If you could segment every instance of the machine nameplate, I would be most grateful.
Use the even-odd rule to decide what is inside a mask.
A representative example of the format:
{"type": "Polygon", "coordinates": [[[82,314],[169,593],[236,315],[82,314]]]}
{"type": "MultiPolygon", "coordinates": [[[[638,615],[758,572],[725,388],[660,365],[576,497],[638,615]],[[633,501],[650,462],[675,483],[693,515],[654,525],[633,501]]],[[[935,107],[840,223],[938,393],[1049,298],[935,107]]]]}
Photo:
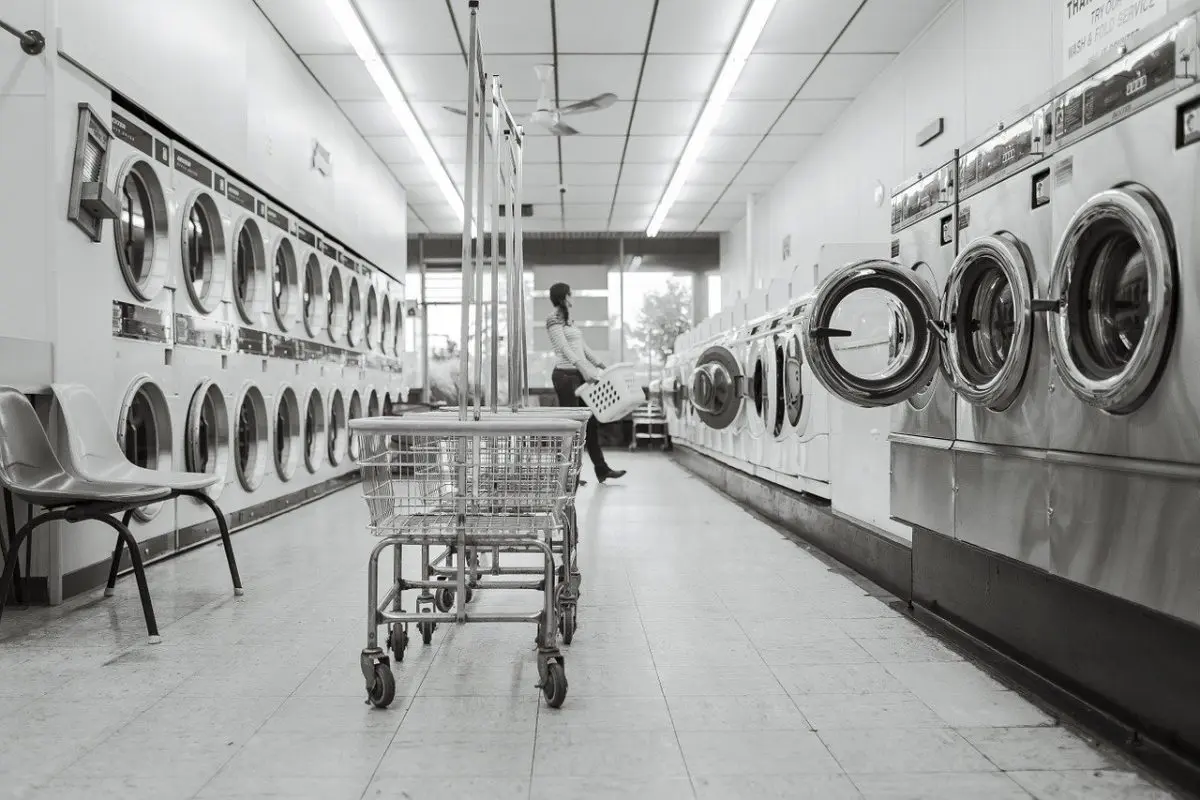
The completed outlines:
{"type": "Polygon", "coordinates": [[[1034,152],[1034,119],[1030,117],[1015,124],[962,157],[959,162],[959,186],[960,194],[972,189],[981,188],[981,184],[992,182],[1021,168],[1034,152]]]}
{"type": "Polygon", "coordinates": [[[157,157],[154,140],[151,134],[122,115],[114,111],[112,115],[112,125],[114,137],[123,141],[152,158],[157,157]]]}
{"type": "Polygon", "coordinates": [[[119,338],[166,344],[170,344],[172,340],[172,330],[164,311],[121,301],[113,301],[112,320],[112,336],[119,338]]]}
{"type": "Polygon", "coordinates": [[[229,350],[232,343],[232,326],[227,323],[183,314],[175,313],[175,343],[179,345],[201,349],[221,351],[229,350]]]}
{"type": "Polygon", "coordinates": [[[189,177],[208,188],[212,189],[213,177],[212,170],[180,151],[175,152],[175,170],[189,177]]]}
{"type": "Polygon", "coordinates": [[[268,355],[268,345],[267,336],[265,332],[243,327],[239,327],[237,334],[236,351],[240,354],[247,354],[264,356],[268,355]]]}
{"type": "Polygon", "coordinates": [[[298,341],[289,337],[272,333],[269,337],[269,345],[268,356],[276,358],[290,360],[296,360],[298,352],[298,341]]]}
{"type": "Polygon", "coordinates": [[[311,231],[299,225],[297,227],[297,236],[300,241],[312,247],[315,247],[317,242],[315,234],[311,231]]]}
{"type": "Polygon", "coordinates": [[[290,219],[273,208],[267,206],[265,215],[268,222],[286,232],[290,232],[290,219]]]}
{"type": "Polygon", "coordinates": [[[327,257],[336,261],[341,257],[337,248],[327,242],[323,242],[321,249],[322,253],[327,257]]]}
{"type": "Polygon", "coordinates": [[[1082,87],[1075,87],[1055,100],[1054,125],[1054,135],[1056,140],[1060,140],[1074,133],[1082,128],[1084,123],[1083,110],[1084,92],[1082,87]]]}
{"type": "Polygon", "coordinates": [[[357,272],[357,264],[356,260],[347,254],[343,253],[341,257],[341,264],[352,271],[357,272]]]}
{"type": "Polygon", "coordinates": [[[1084,94],[1084,124],[1088,125],[1134,104],[1141,98],[1157,89],[1172,83],[1176,76],[1176,42],[1172,36],[1160,38],[1140,49],[1136,53],[1096,75],[1084,94]]]}
{"type": "Polygon", "coordinates": [[[231,202],[253,214],[255,210],[255,197],[239,186],[231,182],[227,184],[226,195],[231,202]]]}
{"type": "Polygon", "coordinates": [[[957,226],[959,231],[967,229],[970,224],[971,210],[969,206],[964,205],[959,207],[957,226]]]}

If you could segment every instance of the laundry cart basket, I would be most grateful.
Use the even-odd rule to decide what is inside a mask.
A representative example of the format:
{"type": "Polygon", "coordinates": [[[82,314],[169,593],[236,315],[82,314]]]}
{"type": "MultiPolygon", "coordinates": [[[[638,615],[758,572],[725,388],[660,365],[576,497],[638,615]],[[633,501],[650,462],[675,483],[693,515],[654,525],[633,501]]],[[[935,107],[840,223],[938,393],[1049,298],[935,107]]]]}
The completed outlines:
{"type": "Polygon", "coordinates": [[[585,383],[576,390],[576,394],[591,410],[599,422],[604,423],[614,422],[623,418],[645,403],[644,393],[636,382],[636,367],[629,363],[618,363],[602,371],[594,382],[585,383]]]}
{"type": "MultiPolygon", "coordinates": [[[[403,660],[410,623],[415,623],[427,644],[437,623],[498,622],[530,622],[538,624],[538,683],[550,707],[560,707],[568,691],[563,660],[557,645],[557,575],[553,542],[563,538],[575,481],[568,480],[575,463],[579,423],[573,419],[511,414],[464,420],[440,412],[353,420],[350,429],[359,439],[359,460],[364,498],[369,511],[369,531],[382,538],[371,551],[368,569],[368,645],[360,654],[369,702],[383,708],[394,700],[395,683],[389,658],[377,641],[378,626],[388,625],[387,647],[399,662],[403,660]],[[453,546],[460,554],[490,548],[532,550],[542,555],[543,567],[534,581],[505,583],[503,588],[540,590],[542,607],[536,613],[468,613],[466,602],[458,602],[453,612],[436,611],[429,605],[407,613],[400,603],[405,588],[444,589],[445,582],[404,579],[401,571],[403,546],[453,546]],[[378,562],[383,550],[393,549],[393,582],[382,599],[378,589],[378,562]]],[[[469,578],[466,558],[457,558],[453,584],[457,598],[465,599],[469,578]]]]}

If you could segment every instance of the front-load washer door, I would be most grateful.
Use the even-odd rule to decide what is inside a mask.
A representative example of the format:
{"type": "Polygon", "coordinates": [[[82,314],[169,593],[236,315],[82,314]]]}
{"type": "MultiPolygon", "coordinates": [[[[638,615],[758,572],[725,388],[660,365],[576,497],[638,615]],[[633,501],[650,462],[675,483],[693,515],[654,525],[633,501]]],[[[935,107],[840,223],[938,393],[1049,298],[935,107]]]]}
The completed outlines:
{"type": "Polygon", "coordinates": [[[949,274],[940,317],[946,321],[943,367],[948,380],[955,391],[969,403],[998,412],[1007,410],[1019,395],[1028,366],[1034,331],[1034,298],[1031,256],[1026,246],[1009,233],[977,237],[966,245],[956,260],[949,274]]]}
{"type": "Polygon", "coordinates": [[[745,388],[745,377],[738,360],[727,346],[719,344],[707,348],[699,357],[691,375],[691,402],[696,414],[704,424],[715,430],[723,430],[730,427],[739,416],[744,402],[745,388]]]}
{"type": "Polygon", "coordinates": [[[940,306],[929,283],[917,274],[892,261],[870,260],[850,264],[829,275],[816,289],[808,315],[800,327],[804,359],[819,382],[834,396],[861,407],[888,406],[903,402],[929,386],[941,364],[941,321],[937,316],[940,306]]]}
{"type": "Polygon", "coordinates": [[[785,418],[784,433],[777,440],[793,435],[803,439],[807,430],[810,407],[805,397],[803,370],[803,353],[799,329],[795,328],[783,336],[781,349],[776,351],[782,354],[782,364],[778,380],[781,391],[781,401],[779,410],[785,418]]]}
{"type": "Polygon", "coordinates": [[[1055,367],[1065,386],[1083,402],[1111,415],[1135,412],[1152,392],[1170,353],[1179,289],[1175,249],[1170,225],[1150,191],[1138,186],[1125,186],[1095,194],[1072,216],[1057,251],[1050,281],[1050,296],[1059,300],[1059,312],[1050,316],[1050,340],[1055,367]]]}
{"type": "Polygon", "coordinates": [[[748,351],[746,385],[748,393],[746,428],[752,438],[760,438],[770,430],[772,411],[772,392],[774,359],[771,335],[752,341],[748,351]]]}

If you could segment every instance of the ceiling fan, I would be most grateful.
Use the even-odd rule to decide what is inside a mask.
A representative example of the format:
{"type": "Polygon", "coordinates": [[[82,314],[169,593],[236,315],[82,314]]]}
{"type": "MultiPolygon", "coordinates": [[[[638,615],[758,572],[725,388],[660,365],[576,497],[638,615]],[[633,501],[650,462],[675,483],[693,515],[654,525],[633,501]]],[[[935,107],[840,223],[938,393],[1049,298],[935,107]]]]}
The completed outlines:
{"type": "MultiPolygon", "coordinates": [[[[556,136],[572,136],[580,132],[562,121],[562,117],[601,110],[612,106],[618,98],[614,93],[606,93],[562,107],[555,107],[553,101],[553,65],[542,64],[534,66],[541,86],[541,91],[537,106],[534,112],[517,120],[519,124],[539,127],[556,136]]],[[[466,112],[462,109],[449,106],[443,106],[447,111],[465,116],[466,112]]]]}

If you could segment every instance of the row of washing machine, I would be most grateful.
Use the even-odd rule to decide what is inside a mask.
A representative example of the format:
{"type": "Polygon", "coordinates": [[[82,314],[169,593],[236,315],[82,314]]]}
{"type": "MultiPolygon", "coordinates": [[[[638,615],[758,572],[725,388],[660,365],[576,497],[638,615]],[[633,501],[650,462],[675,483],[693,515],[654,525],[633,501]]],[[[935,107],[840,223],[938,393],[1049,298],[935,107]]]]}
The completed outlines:
{"type": "MultiPolygon", "coordinates": [[[[111,275],[111,295],[95,301],[112,304],[111,331],[95,342],[95,355],[113,364],[112,384],[96,389],[127,457],[141,467],[220,474],[224,479],[210,492],[235,523],[260,518],[310,498],[354,469],[354,448],[348,432],[349,419],[386,412],[402,398],[403,285],[293,214],[260,189],[231,175],[218,163],[168,135],[134,105],[113,94],[111,107],[91,110],[112,127],[107,183],[115,195],[118,215],[94,251],[98,268],[111,275]]],[[[212,537],[211,515],[199,503],[186,498],[137,510],[133,532],[153,558],[212,537]]],[[[102,562],[107,552],[107,536],[77,538],[88,553],[71,558],[76,565],[102,562]]]]}
{"type": "Polygon", "coordinates": [[[893,194],[890,254],[849,263],[825,276],[812,292],[741,321],[728,312],[681,337],[664,388],[674,438],[702,446],[747,466],[820,477],[794,464],[808,436],[820,436],[819,404],[801,426],[794,410],[811,392],[862,408],[889,409],[890,514],[900,521],[961,540],[1191,622],[1200,624],[1200,558],[1192,523],[1200,509],[1200,269],[1200,94],[1197,4],[1191,2],[991,132],[957,151],[953,160],[908,183],[893,194]]]}

